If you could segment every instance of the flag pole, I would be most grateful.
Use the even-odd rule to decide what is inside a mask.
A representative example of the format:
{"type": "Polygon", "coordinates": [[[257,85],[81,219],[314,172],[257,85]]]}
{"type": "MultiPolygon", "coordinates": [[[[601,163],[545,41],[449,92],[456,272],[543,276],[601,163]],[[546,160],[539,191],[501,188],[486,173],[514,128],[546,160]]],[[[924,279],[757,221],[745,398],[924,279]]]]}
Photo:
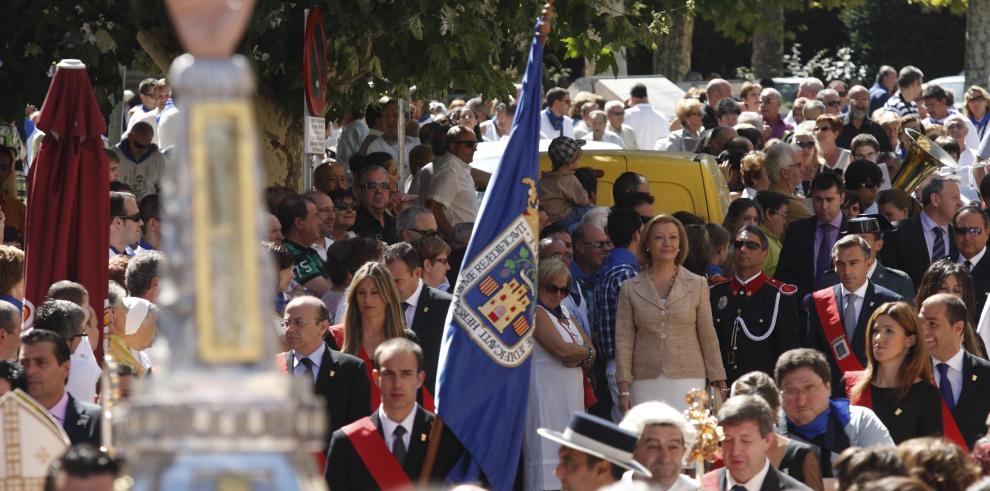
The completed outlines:
{"type": "MultiPolygon", "coordinates": [[[[430,430],[429,443],[420,474],[419,481],[419,485],[422,487],[428,486],[430,480],[439,450],[440,442],[444,429],[444,425],[438,414],[430,430]]],[[[553,5],[556,0],[548,0],[541,11],[537,35],[541,45],[545,45],[547,37],[551,30],[551,26],[553,18],[553,5]]],[[[399,138],[403,138],[402,133],[399,138]]]]}

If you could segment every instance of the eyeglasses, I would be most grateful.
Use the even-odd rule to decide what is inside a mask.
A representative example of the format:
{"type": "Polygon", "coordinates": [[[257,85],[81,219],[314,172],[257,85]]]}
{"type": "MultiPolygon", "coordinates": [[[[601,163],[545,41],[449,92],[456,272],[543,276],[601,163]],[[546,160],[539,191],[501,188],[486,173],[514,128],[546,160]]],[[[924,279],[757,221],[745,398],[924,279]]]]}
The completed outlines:
{"type": "Polygon", "coordinates": [[[543,287],[546,292],[550,294],[554,294],[569,295],[570,293],[570,287],[566,286],[560,287],[553,285],[546,285],[543,287]]]}
{"type": "Polygon", "coordinates": [[[745,248],[751,250],[762,250],[762,244],[755,241],[750,241],[736,240],[732,242],[735,249],[740,249],[745,248]]]}
{"type": "Polygon", "coordinates": [[[768,209],[765,213],[769,216],[777,215],[775,216],[786,216],[786,212],[783,212],[779,210],[773,209],[768,209]]]}
{"type": "Polygon", "coordinates": [[[358,208],[358,204],[354,202],[344,203],[336,204],[335,207],[336,211],[345,212],[349,210],[355,210],[358,208]]]}
{"type": "Polygon", "coordinates": [[[371,181],[364,183],[365,190],[375,190],[379,189],[386,192],[389,188],[390,184],[388,181],[371,181]]]}
{"type": "Polygon", "coordinates": [[[983,97],[981,96],[978,96],[970,98],[968,102],[981,102],[987,100],[983,97]]]}
{"type": "Polygon", "coordinates": [[[135,214],[131,215],[118,215],[113,218],[119,218],[125,221],[129,220],[137,222],[141,221],[141,217],[139,212],[135,214]]]}
{"type": "Polygon", "coordinates": [[[807,149],[814,148],[815,146],[815,142],[813,141],[799,141],[795,144],[800,148],[807,149]]]}
{"type": "Polygon", "coordinates": [[[871,190],[877,188],[878,186],[879,185],[869,181],[863,183],[859,185],[859,188],[871,190]]]}
{"type": "Polygon", "coordinates": [[[610,240],[596,241],[588,241],[582,240],[581,243],[587,246],[592,248],[599,249],[608,248],[612,246],[612,242],[610,240]]]}
{"type": "Polygon", "coordinates": [[[437,237],[441,234],[436,230],[423,230],[410,228],[406,230],[420,234],[427,237],[437,237]]]}
{"type": "Polygon", "coordinates": [[[464,145],[470,148],[476,148],[478,144],[478,142],[474,140],[457,140],[459,141],[454,141],[450,143],[464,145]]]}
{"type": "Polygon", "coordinates": [[[807,397],[807,396],[825,386],[823,383],[818,383],[813,385],[808,385],[802,388],[790,387],[784,389],[780,391],[781,396],[786,400],[791,401],[798,399],[802,395],[807,397]]]}
{"type": "Polygon", "coordinates": [[[303,326],[310,322],[318,322],[323,319],[312,319],[294,318],[296,319],[283,320],[281,323],[282,328],[287,328],[290,326],[302,327],[303,326]]]}
{"type": "Polygon", "coordinates": [[[953,227],[953,230],[957,233],[964,235],[970,235],[974,236],[979,235],[985,230],[981,227],[953,227]]]}

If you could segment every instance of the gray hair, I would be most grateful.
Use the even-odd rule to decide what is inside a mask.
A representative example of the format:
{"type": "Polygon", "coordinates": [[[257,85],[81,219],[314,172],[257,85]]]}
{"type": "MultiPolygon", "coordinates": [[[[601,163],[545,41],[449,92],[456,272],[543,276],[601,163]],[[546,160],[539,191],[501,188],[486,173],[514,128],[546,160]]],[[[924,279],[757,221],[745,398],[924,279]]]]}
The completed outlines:
{"type": "Polygon", "coordinates": [[[932,195],[937,194],[941,191],[944,186],[945,182],[951,181],[959,183],[959,177],[954,175],[946,176],[934,175],[922,188],[921,194],[922,200],[922,205],[926,206],[930,204],[932,195]]]}
{"type": "Polygon", "coordinates": [[[598,206],[586,212],[582,218],[581,224],[592,224],[604,229],[608,220],[608,216],[610,211],[608,207],[598,206]]]}
{"type": "Polygon", "coordinates": [[[808,89],[816,94],[824,88],[823,82],[819,79],[815,77],[809,77],[802,81],[799,86],[799,89],[808,89]]]}
{"type": "Polygon", "coordinates": [[[818,111],[819,115],[825,113],[826,108],[822,100],[814,99],[816,100],[808,100],[802,109],[802,114],[806,115],[813,111],[818,111]]]}
{"type": "Polygon", "coordinates": [[[16,328],[20,323],[21,312],[13,305],[7,302],[0,302],[0,329],[1,329],[9,334],[13,334],[16,328]]]}
{"type": "Polygon", "coordinates": [[[837,91],[833,89],[829,88],[824,88],[826,89],[819,90],[816,95],[816,100],[819,101],[824,102],[825,97],[830,95],[834,95],[836,97],[840,97],[837,91]]]}
{"type": "Polygon", "coordinates": [[[770,87],[766,87],[761,92],[761,99],[764,95],[768,95],[774,97],[777,101],[781,101],[782,99],[781,93],[777,89],[770,87]]]}
{"type": "Polygon", "coordinates": [[[851,234],[843,237],[836,241],[832,248],[831,252],[832,258],[836,258],[840,250],[853,248],[857,246],[862,249],[866,260],[869,260],[872,256],[872,252],[868,243],[859,235],[851,234]]]}
{"type": "Polygon", "coordinates": [[[604,107],[604,108],[606,112],[610,111],[614,108],[616,108],[616,107],[625,109],[625,107],[622,101],[617,100],[607,101],[604,107]]]}
{"type": "Polygon", "coordinates": [[[410,228],[419,216],[426,214],[432,214],[431,211],[422,206],[416,205],[411,205],[404,209],[396,216],[395,223],[396,231],[401,235],[402,231],[410,228]]]}
{"type": "Polygon", "coordinates": [[[122,286],[115,281],[109,281],[107,299],[110,307],[115,307],[120,305],[123,303],[123,299],[127,296],[127,293],[122,286]]]}
{"type": "Polygon", "coordinates": [[[683,414],[667,404],[655,400],[638,404],[629,410],[619,424],[620,428],[630,431],[640,436],[647,427],[656,425],[671,426],[677,429],[681,432],[685,447],[689,449],[693,447],[696,436],[696,432],[693,426],[689,425],[683,414]]]}
{"type": "Polygon", "coordinates": [[[153,279],[158,277],[158,271],[160,263],[164,261],[164,255],[156,251],[150,251],[133,257],[128,263],[125,275],[125,280],[127,289],[132,296],[138,297],[142,296],[150,290],[152,286],[153,279]]]}
{"type": "Polygon", "coordinates": [[[783,142],[772,146],[765,150],[766,155],[764,163],[770,182],[779,182],[781,170],[791,165],[793,156],[795,152],[795,147],[791,144],[783,142]]]}
{"type": "Polygon", "coordinates": [[[590,113],[590,118],[593,120],[600,118],[604,121],[607,121],[607,116],[605,112],[601,110],[595,110],[590,113]]]}
{"type": "Polygon", "coordinates": [[[737,119],[737,124],[748,124],[753,126],[753,128],[761,131],[764,125],[764,121],[761,114],[756,112],[748,111],[743,111],[737,119]]]}

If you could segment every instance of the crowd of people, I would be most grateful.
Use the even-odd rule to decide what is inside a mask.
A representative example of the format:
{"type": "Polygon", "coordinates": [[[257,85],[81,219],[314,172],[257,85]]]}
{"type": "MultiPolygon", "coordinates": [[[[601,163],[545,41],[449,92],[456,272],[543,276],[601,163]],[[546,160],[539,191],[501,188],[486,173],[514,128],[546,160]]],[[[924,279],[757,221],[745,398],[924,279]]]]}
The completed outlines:
{"type": "MultiPolygon", "coordinates": [[[[989,317],[990,261],[983,262],[990,236],[990,180],[982,160],[990,156],[990,94],[978,85],[965,90],[962,113],[954,110],[955,93],[924,82],[920,69],[881,67],[873,87],[807,78],[788,112],[777,89],[746,81],[737,93],[721,78],[687,92],[671,120],[651,105],[645,85],[635,85],[624,102],[552,87],[539,117],[551,168],[539,178],[539,259],[531,368],[518,486],[522,489],[724,489],[990,489],[990,441],[985,438],[990,407],[989,317]],[[685,210],[656,210],[647,177],[626,171],[612,183],[612,207],[605,207],[593,169],[582,166],[586,139],[625,148],[709,154],[716,160],[733,199],[724,217],[702,217],[685,210]],[[689,477],[684,465],[697,431],[684,417],[686,392],[701,387],[711,394],[724,437],[714,471],[689,477]],[[891,184],[916,141],[902,130],[915,129],[959,162],[934,173],[914,189],[899,189],[891,184]]],[[[348,112],[328,133],[326,158],[312,173],[313,188],[300,193],[278,185],[264,189],[267,235],[263,244],[276,268],[267,311],[281,371],[312,379],[314,391],[326,400],[328,430],[320,455],[327,482],[333,490],[382,487],[365,452],[367,435],[397,463],[397,474],[417,483],[428,445],[440,448],[427,478],[440,482],[463,450],[452,433],[432,442],[433,405],[445,320],[488,176],[470,167],[479,142],[508,139],[516,105],[479,99],[411,103],[405,129],[398,128],[400,102],[389,98],[348,112]]],[[[2,202],[6,223],[0,261],[0,392],[21,388],[48,410],[76,445],[53,466],[53,478],[80,469],[116,474],[120,466],[100,454],[99,342],[116,359],[125,401],[133,378],[155,377],[158,274],[162,264],[161,179],[168,170],[178,111],[166,80],[143,80],[120,142],[105,151],[110,161],[109,289],[105,333],[83,284],[56,282],[22,334],[20,312],[24,296],[23,203],[7,190],[2,202]]],[[[0,178],[8,181],[17,166],[27,173],[41,137],[27,124],[25,142],[0,151],[0,178]]]]}

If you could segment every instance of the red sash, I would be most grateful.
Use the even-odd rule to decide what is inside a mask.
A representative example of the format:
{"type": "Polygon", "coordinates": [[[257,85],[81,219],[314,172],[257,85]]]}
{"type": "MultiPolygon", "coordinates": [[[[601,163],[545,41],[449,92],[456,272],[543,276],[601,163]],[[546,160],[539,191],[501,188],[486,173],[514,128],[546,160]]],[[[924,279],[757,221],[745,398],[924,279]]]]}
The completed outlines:
{"type": "Polygon", "coordinates": [[[412,482],[392,454],[385,445],[384,441],[370,417],[366,417],[341,428],[346,435],[378,486],[384,491],[407,488],[412,489],[412,482]]]}
{"type": "Polygon", "coordinates": [[[812,296],[825,337],[830,347],[830,351],[840,370],[844,373],[855,371],[861,371],[865,369],[854,354],[845,334],[835,297],[831,288],[815,291],[812,296]]]}
{"type": "MultiPolygon", "coordinates": [[[[943,428],[943,437],[964,449],[968,449],[966,442],[962,435],[952,414],[944,400],[940,396],[941,404],[941,412],[943,428]]],[[[863,370],[855,372],[848,372],[844,374],[844,380],[847,394],[850,398],[850,404],[873,409],[872,394],[871,387],[868,387],[854,399],[852,395],[852,389],[857,384],[864,374],[863,370]]]]}

